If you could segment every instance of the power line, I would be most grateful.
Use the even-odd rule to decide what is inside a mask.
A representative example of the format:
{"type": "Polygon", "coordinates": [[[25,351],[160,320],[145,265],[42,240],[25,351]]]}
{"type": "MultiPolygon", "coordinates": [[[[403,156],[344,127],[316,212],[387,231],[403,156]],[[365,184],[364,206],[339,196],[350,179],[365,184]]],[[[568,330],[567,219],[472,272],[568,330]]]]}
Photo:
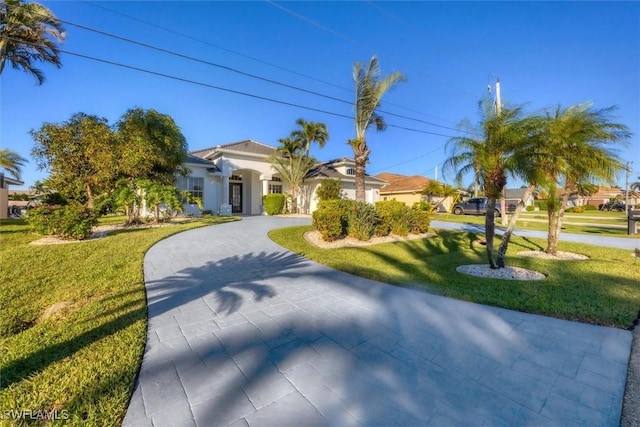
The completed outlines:
{"type": "Polygon", "coordinates": [[[188,39],[210,46],[259,63],[266,65],[312,80],[343,90],[351,92],[351,90],[327,81],[284,67],[278,65],[249,55],[244,54],[204,40],[196,38],[180,32],[140,19],[114,10],[97,4],[94,2],[90,2],[81,0],[81,2],[109,12],[135,21],[188,39]]]}
{"type": "MultiPolygon", "coordinates": [[[[284,105],[303,109],[352,120],[352,116],[307,106],[263,96],[227,88],[172,75],[135,66],[124,64],[109,60],[60,49],[60,52],[73,56],[123,68],[129,69],[149,74],[174,80],[222,91],[284,105]]],[[[387,124],[388,127],[419,133],[445,137],[449,138],[453,138],[454,136],[442,134],[391,124],[387,124]]],[[[7,39],[16,40],[18,39],[9,37],[7,39]]]]}
{"type": "Polygon", "coordinates": [[[263,0],[267,3],[277,8],[282,10],[291,15],[309,24],[319,28],[352,44],[361,48],[368,49],[368,47],[336,31],[330,29],[309,18],[308,18],[270,0],[263,0]]]}
{"type": "MultiPolygon", "coordinates": [[[[252,56],[241,53],[207,41],[193,37],[183,33],[152,23],[114,10],[97,4],[94,2],[89,2],[81,0],[81,2],[106,11],[167,32],[195,41],[251,60],[256,62],[276,68],[299,76],[349,92],[352,92],[352,90],[336,84],[284,67],[260,59],[252,56]]],[[[446,122],[453,123],[452,121],[430,114],[419,111],[414,109],[408,108],[398,104],[387,102],[387,104],[401,109],[407,111],[419,114],[446,122]]],[[[283,9],[279,5],[275,5],[283,9]]],[[[456,130],[451,128],[447,129],[456,130]]]]}
{"type": "MultiPolygon", "coordinates": [[[[189,60],[212,66],[245,76],[306,93],[343,103],[349,105],[353,105],[352,101],[349,101],[296,86],[242,71],[235,68],[205,60],[145,43],[83,25],[60,19],[60,21],[66,24],[88,31],[140,46],[146,48],[189,60]]],[[[399,114],[386,111],[379,109],[380,113],[433,126],[458,132],[463,132],[461,130],[420,119],[399,114]]],[[[414,129],[405,128],[405,129],[415,131],[414,129]]]]}

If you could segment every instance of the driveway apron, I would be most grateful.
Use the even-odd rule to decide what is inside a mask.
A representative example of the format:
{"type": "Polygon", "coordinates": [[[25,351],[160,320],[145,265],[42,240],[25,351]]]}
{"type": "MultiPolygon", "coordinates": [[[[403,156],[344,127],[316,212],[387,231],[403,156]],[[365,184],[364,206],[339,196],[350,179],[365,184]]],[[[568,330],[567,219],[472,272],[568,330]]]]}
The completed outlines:
{"type": "Polygon", "coordinates": [[[151,248],[145,257],[144,270],[148,303],[148,338],[140,372],[124,422],[125,426],[454,426],[484,425],[557,426],[619,426],[632,335],[630,331],[572,322],[456,300],[360,278],[322,266],[281,248],[267,237],[268,229],[310,223],[307,218],[246,217],[242,221],[187,231],[163,240],[151,248]]]}

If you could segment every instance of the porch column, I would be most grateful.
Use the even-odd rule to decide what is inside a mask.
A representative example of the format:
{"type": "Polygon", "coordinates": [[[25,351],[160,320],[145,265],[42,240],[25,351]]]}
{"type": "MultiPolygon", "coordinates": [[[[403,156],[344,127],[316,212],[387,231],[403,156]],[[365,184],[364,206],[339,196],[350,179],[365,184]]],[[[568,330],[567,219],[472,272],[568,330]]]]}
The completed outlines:
{"type": "Polygon", "coordinates": [[[222,198],[220,206],[220,215],[231,215],[231,206],[229,203],[229,176],[224,175],[222,178],[222,188],[221,195],[222,193],[222,198]]]}
{"type": "Polygon", "coordinates": [[[264,208],[264,203],[263,205],[262,199],[265,195],[269,194],[269,184],[270,178],[268,177],[261,177],[262,187],[261,207],[262,214],[266,216],[266,212],[264,208]]]}

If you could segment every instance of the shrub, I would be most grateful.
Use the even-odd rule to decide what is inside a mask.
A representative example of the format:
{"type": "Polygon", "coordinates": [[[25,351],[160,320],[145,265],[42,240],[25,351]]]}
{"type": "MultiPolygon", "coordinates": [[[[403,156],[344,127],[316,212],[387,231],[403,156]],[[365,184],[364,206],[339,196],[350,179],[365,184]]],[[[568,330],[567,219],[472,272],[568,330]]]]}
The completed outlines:
{"type": "Polygon", "coordinates": [[[268,215],[276,215],[282,213],[284,209],[285,203],[285,195],[280,193],[271,193],[263,196],[263,204],[265,211],[268,215]]]}
{"type": "Polygon", "coordinates": [[[435,212],[438,208],[429,202],[424,200],[422,201],[416,202],[412,205],[411,209],[419,211],[430,212],[435,212]]]}
{"type": "Polygon", "coordinates": [[[411,209],[408,213],[409,232],[415,234],[419,234],[426,233],[429,228],[431,218],[430,211],[426,211],[411,209]]]}
{"type": "Polygon", "coordinates": [[[585,211],[585,207],[583,206],[576,206],[566,209],[566,212],[571,213],[582,213],[585,211]]]}
{"type": "Polygon", "coordinates": [[[316,193],[317,196],[320,201],[332,200],[341,199],[342,186],[340,180],[330,179],[323,179],[319,187],[317,188],[316,193]]]}
{"type": "Polygon", "coordinates": [[[534,206],[538,207],[540,209],[538,210],[546,211],[548,206],[548,201],[546,200],[538,200],[534,202],[534,206]]]}
{"type": "Polygon", "coordinates": [[[91,229],[93,225],[97,224],[97,219],[94,212],[81,204],[77,202],[72,202],[67,205],[51,205],[39,207],[29,211],[28,220],[29,224],[33,230],[40,234],[47,235],[53,235],[68,239],[80,240],[88,238],[91,234],[91,229]]]}
{"type": "Polygon", "coordinates": [[[376,202],[376,209],[379,221],[376,226],[375,232],[376,236],[385,236],[391,233],[397,234],[405,237],[409,232],[410,228],[409,221],[409,215],[410,209],[402,202],[392,200],[390,201],[376,202]]]}
{"type": "Polygon", "coordinates": [[[328,209],[318,209],[312,213],[313,225],[321,234],[324,241],[333,241],[344,235],[344,230],[343,219],[341,213],[337,211],[328,209]]]}
{"type": "Polygon", "coordinates": [[[355,202],[351,200],[345,200],[340,199],[336,200],[329,200],[320,202],[317,209],[312,216],[313,221],[312,223],[315,228],[322,233],[325,229],[327,236],[323,235],[323,239],[331,238],[328,241],[334,240],[339,237],[346,235],[347,231],[348,219],[351,207],[355,202]],[[339,233],[337,232],[338,224],[340,228],[339,233]],[[330,211],[330,215],[325,213],[330,211]]]}
{"type": "Polygon", "coordinates": [[[372,205],[364,202],[355,202],[351,206],[347,220],[348,225],[347,227],[348,235],[362,241],[368,240],[373,236],[377,222],[376,208],[372,205]]]}
{"type": "Polygon", "coordinates": [[[527,212],[531,212],[536,210],[534,209],[537,208],[533,205],[528,205],[530,206],[526,206],[526,208],[525,208],[527,212]]]}

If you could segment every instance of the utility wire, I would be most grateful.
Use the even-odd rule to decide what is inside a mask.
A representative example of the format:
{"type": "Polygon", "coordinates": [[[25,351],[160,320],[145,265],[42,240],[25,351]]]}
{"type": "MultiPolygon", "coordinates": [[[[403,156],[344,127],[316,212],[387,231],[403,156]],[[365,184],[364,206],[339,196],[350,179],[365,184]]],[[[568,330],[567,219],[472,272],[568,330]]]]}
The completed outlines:
{"type": "MultiPolygon", "coordinates": [[[[135,21],[194,41],[246,58],[256,62],[276,68],[293,74],[349,92],[352,92],[352,90],[339,85],[284,67],[271,63],[267,61],[226,48],[201,39],[196,38],[180,32],[149,22],[114,10],[97,4],[94,2],[90,2],[83,0],[79,0],[83,3],[135,21]]],[[[419,114],[446,122],[451,123],[456,123],[449,120],[400,105],[395,103],[387,102],[387,104],[401,109],[407,111],[419,114]]]]}
{"type": "MultiPolygon", "coordinates": [[[[352,116],[298,104],[286,101],[240,91],[193,80],[143,68],[120,63],[113,61],[82,54],[61,49],[60,52],[73,56],[124,68],[183,82],[196,85],[249,97],[288,106],[294,107],[352,120],[352,116]]],[[[440,136],[449,138],[453,138],[454,136],[442,134],[387,123],[387,127],[400,129],[418,133],[440,136]]],[[[17,40],[9,36],[8,39],[17,40]]]]}
{"type": "MultiPolygon", "coordinates": [[[[231,67],[205,60],[138,41],[83,25],[60,19],[60,21],[68,25],[119,40],[146,48],[189,60],[212,66],[245,76],[306,93],[343,103],[349,105],[353,105],[353,102],[342,99],[278,81],[242,71],[231,67]]],[[[462,132],[461,130],[420,119],[390,112],[379,109],[380,113],[437,127],[458,132],[462,132]]]]}

